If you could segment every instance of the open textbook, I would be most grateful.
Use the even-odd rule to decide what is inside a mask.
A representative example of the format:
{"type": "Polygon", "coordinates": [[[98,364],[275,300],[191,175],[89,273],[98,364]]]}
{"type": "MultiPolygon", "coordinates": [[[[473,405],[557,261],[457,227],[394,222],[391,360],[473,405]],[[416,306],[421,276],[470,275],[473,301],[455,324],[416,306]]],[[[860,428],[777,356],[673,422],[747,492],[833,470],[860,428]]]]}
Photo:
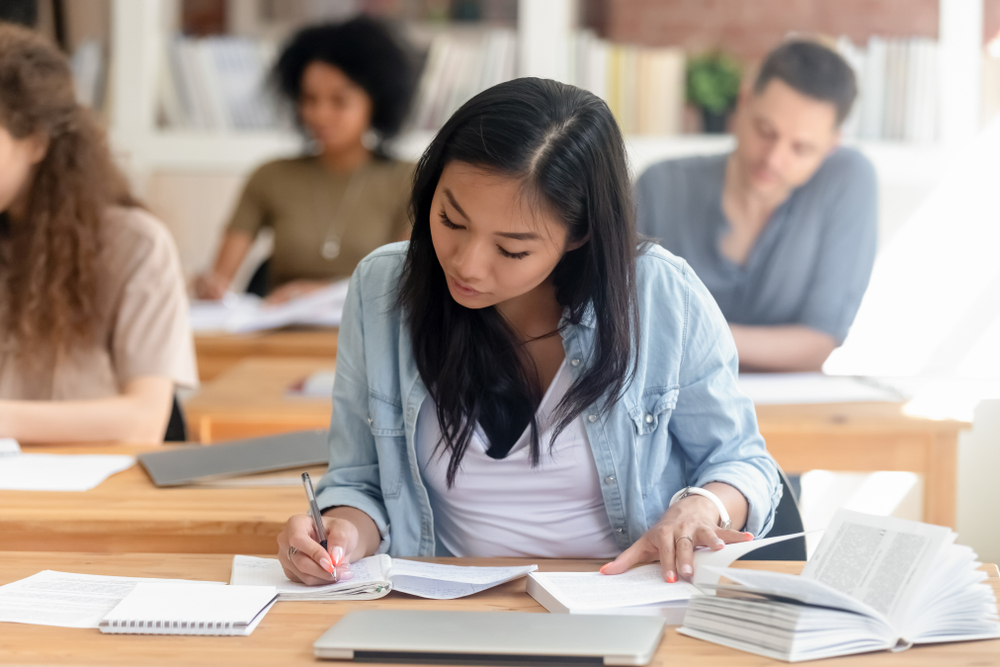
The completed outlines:
{"type": "Polygon", "coordinates": [[[230,585],[252,585],[275,586],[281,600],[369,600],[383,597],[393,590],[429,599],[453,599],[470,595],[523,576],[537,569],[536,565],[513,567],[478,567],[446,565],[398,559],[384,554],[365,558],[351,564],[352,578],[338,583],[318,586],[309,586],[288,580],[278,560],[238,555],[234,557],[230,585]]]}
{"type": "Polygon", "coordinates": [[[902,651],[914,644],[982,639],[1000,637],[996,599],[985,572],[978,570],[977,556],[970,548],[953,544],[957,535],[945,527],[839,510],[801,576],[780,573],[716,567],[716,572],[735,582],[737,586],[698,585],[717,594],[692,598],[680,633],[781,660],[793,662],[880,650],[902,651]]]}
{"type": "Polygon", "coordinates": [[[694,584],[681,580],[671,584],[664,581],[661,566],[657,564],[644,565],[617,575],[604,575],[599,572],[534,572],[529,575],[526,592],[550,612],[577,614],[652,615],[663,617],[667,625],[678,625],[682,622],[689,600],[700,592],[696,585],[717,583],[720,577],[716,571],[707,566],[724,567],[748,553],[768,545],[802,536],[802,532],[746,542],[728,544],[723,549],[716,551],[705,548],[696,549],[694,555],[694,584]]]}

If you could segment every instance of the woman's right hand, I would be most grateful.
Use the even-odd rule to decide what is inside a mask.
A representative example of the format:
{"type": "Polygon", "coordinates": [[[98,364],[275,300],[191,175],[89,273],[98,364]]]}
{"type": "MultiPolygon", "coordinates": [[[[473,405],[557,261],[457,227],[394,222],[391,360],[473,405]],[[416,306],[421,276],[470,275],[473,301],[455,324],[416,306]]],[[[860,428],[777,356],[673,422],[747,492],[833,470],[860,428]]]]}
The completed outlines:
{"type": "Polygon", "coordinates": [[[220,276],[213,271],[208,271],[197,276],[194,285],[194,293],[197,299],[218,300],[222,299],[229,287],[229,281],[220,276]]]}
{"type": "Polygon", "coordinates": [[[336,566],[338,582],[352,577],[349,566],[350,559],[357,549],[359,540],[359,531],[355,524],[345,519],[332,516],[324,516],[323,521],[327,536],[328,552],[318,543],[313,519],[307,515],[295,515],[288,520],[278,538],[278,557],[286,575],[290,580],[308,585],[320,585],[334,583],[333,571],[336,566]]]}

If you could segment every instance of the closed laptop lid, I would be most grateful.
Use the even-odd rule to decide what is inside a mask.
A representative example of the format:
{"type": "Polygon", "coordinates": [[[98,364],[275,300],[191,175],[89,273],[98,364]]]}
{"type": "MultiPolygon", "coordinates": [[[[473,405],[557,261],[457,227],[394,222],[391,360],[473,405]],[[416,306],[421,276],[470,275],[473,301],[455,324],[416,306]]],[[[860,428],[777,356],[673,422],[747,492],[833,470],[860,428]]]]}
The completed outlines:
{"type": "Polygon", "coordinates": [[[141,454],[137,457],[157,487],[174,486],[200,481],[328,464],[329,454],[326,429],[317,429],[257,438],[207,446],[177,447],[162,451],[141,454]]]}
{"type": "Polygon", "coordinates": [[[660,642],[665,624],[662,618],[508,612],[474,612],[375,609],[350,612],[313,644],[316,657],[365,661],[521,665],[644,665],[650,662],[660,642]]]}

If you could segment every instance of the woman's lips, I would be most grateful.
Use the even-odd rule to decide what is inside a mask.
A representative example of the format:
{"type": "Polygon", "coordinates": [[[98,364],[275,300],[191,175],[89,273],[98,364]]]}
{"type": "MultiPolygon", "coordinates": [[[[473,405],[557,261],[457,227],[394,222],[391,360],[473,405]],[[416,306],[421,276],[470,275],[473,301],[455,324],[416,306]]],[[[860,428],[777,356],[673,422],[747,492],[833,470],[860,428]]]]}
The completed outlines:
{"type": "Polygon", "coordinates": [[[449,278],[455,291],[460,294],[467,297],[476,297],[483,293],[470,287],[449,276],[449,278]]]}

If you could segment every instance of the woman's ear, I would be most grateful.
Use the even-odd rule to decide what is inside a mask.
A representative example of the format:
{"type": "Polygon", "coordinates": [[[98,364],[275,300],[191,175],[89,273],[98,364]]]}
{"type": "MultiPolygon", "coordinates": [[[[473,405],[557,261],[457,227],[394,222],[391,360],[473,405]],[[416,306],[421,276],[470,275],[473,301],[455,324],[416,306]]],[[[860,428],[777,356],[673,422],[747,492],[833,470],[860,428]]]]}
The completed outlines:
{"type": "Polygon", "coordinates": [[[29,145],[29,158],[32,165],[37,165],[46,157],[50,144],[50,138],[47,133],[37,132],[28,137],[29,145]]]}
{"type": "Polygon", "coordinates": [[[588,232],[583,238],[576,241],[568,243],[566,247],[565,252],[570,252],[578,249],[585,245],[589,242],[590,238],[590,233],[588,232]]]}

